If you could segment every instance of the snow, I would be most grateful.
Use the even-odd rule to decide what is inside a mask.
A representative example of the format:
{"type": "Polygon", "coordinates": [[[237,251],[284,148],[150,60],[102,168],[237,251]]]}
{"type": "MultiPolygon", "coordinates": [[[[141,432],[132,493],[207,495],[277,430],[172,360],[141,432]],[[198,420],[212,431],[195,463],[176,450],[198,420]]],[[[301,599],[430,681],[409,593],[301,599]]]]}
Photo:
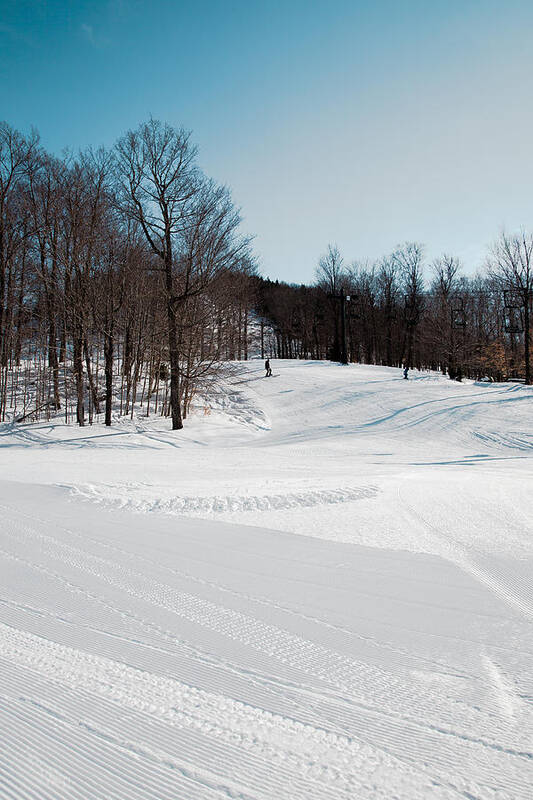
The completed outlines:
{"type": "Polygon", "coordinates": [[[295,361],[273,362],[275,378],[263,379],[262,362],[242,363],[208,404],[202,403],[181,432],[170,432],[168,419],[136,416],[107,429],[100,425],[80,429],[57,422],[0,426],[0,730],[0,798],[11,798],[298,799],[441,798],[527,800],[533,784],[532,569],[532,389],[517,384],[453,383],[436,374],[412,372],[406,382],[398,369],[295,361]]]}

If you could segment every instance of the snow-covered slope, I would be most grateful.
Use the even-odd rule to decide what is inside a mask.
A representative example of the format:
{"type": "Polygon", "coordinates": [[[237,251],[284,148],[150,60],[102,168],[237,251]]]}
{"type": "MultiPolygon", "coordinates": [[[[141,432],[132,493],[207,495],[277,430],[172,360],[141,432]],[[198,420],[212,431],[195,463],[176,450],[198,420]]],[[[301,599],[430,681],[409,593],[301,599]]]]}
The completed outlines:
{"type": "Polygon", "coordinates": [[[0,798],[323,798],[506,798],[529,798],[533,777],[532,660],[532,390],[524,386],[456,384],[437,376],[417,373],[408,382],[394,369],[276,361],[273,379],[264,379],[260,363],[250,361],[178,434],[168,431],[168,420],[137,418],[107,430],[99,426],[82,430],[55,423],[0,428],[0,581],[0,798]]]}

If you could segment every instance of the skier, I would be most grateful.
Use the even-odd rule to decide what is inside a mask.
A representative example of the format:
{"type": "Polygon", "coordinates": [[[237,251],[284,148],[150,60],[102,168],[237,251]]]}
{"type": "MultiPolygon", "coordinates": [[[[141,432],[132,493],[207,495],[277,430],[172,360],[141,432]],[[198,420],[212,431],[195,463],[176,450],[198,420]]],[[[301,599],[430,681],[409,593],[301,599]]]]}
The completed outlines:
{"type": "Polygon", "coordinates": [[[265,367],[266,373],[265,377],[267,377],[272,376],[272,372],[269,359],[268,358],[265,362],[265,367]]]}
{"type": "Polygon", "coordinates": [[[408,380],[408,375],[409,367],[406,365],[404,368],[403,373],[404,379],[408,380]]]}

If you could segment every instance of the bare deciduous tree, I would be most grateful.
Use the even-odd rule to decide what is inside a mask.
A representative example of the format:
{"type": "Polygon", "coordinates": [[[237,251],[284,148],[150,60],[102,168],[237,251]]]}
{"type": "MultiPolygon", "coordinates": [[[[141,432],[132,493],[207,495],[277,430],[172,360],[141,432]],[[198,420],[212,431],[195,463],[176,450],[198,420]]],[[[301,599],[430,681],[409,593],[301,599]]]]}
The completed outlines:
{"type": "Polygon", "coordinates": [[[377,277],[379,294],[384,313],[385,329],[385,363],[389,366],[393,366],[393,350],[392,346],[393,330],[393,325],[397,310],[398,281],[397,264],[393,257],[389,256],[383,258],[380,263],[377,277]]]}
{"type": "Polygon", "coordinates": [[[121,191],[122,209],[140,225],[150,247],[159,260],[164,273],[167,302],[168,336],[170,371],[170,400],[173,431],[183,427],[180,399],[180,360],[179,356],[177,315],[180,305],[180,289],[176,280],[179,246],[177,240],[187,228],[192,213],[191,202],[198,192],[201,180],[195,161],[196,151],[190,142],[190,133],[150,119],[135,131],[130,131],[117,144],[117,165],[121,191]]]}
{"type": "Polygon", "coordinates": [[[525,383],[530,385],[532,381],[531,373],[530,350],[531,307],[533,295],[533,234],[523,231],[519,234],[511,235],[503,233],[493,247],[488,261],[490,273],[504,291],[508,291],[522,310],[523,320],[525,383]]]}
{"type": "Polygon", "coordinates": [[[327,252],[320,258],[316,273],[316,277],[318,285],[323,287],[326,291],[332,294],[336,294],[341,288],[346,275],[343,258],[337,246],[337,245],[328,244],[327,252]]]}
{"type": "Polygon", "coordinates": [[[13,306],[13,298],[12,294],[15,254],[27,231],[21,222],[25,212],[21,194],[23,185],[26,181],[29,168],[38,147],[38,136],[34,131],[29,137],[25,137],[5,122],[0,122],[0,359],[3,367],[7,367],[7,344],[9,337],[13,306]]]}
{"type": "Polygon", "coordinates": [[[422,268],[423,248],[419,243],[407,242],[402,246],[398,247],[393,255],[401,278],[404,295],[404,309],[406,328],[405,344],[402,349],[404,354],[403,360],[408,367],[414,366],[413,361],[415,333],[420,321],[423,304],[424,281],[422,268]]]}

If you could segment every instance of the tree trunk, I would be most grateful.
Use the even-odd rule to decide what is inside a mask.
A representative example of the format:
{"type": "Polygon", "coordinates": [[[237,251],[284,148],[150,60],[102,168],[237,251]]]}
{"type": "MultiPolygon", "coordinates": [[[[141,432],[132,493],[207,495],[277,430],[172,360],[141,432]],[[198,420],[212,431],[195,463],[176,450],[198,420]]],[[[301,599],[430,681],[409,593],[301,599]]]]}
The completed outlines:
{"type": "Polygon", "coordinates": [[[183,428],[183,425],[180,402],[180,369],[175,301],[173,287],[172,254],[170,248],[170,242],[167,240],[167,254],[165,260],[165,273],[167,297],[168,331],[170,374],[170,400],[172,423],[172,430],[179,430],[183,428]]]}
{"type": "Polygon", "coordinates": [[[406,364],[411,370],[413,367],[413,360],[414,338],[414,326],[409,324],[407,335],[407,347],[406,364]]]}
{"type": "Polygon", "coordinates": [[[100,414],[100,409],[98,395],[98,389],[92,371],[87,339],[85,337],[83,344],[86,366],[89,385],[94,409],[96,414],[100,414]]]}
{"type": "Polygon", "coordinates": [[[83,338],[80,332],[75,337],[73,345],[73,364],[76,383],[77,403],[77,408],[76,413],[77,417],[77,421],[80,426],[84,426],[85,422],[84,394],[83,379],[83,338]]]}
{"type": "Polygon", "coordinates": [[[104,341],[104,354],[105,366],[104,366],[106,390],[105,403],[105,426],[111,426],[112,416],[112,400],[113,378],[113,363],[114,347],[113,326],[111,322],[106,329],[104,341]]]}
{"type": "Polygon", "coordinates": [[[530,347],[530,290],[526,289],[525,293],[524,314],[524,350],[525,372],[525,384],[530,386],[531,382],[530,347]]]}
{"type": "Polygon", "coordinates": [[[386,340],[386,365],[392,368],[392,321],[391,312],[387,310],[386,340]]]}
{"type": "Polygon", "coordinates": [[[59,366],[57,350],[55,316],[53,309],[49,309],[48,351],[48,355],[49,367],[52,373],[53,384],[54,404],[55,410],[59,410],[61,406],[60,400],[59,383],[59,366]]]}

